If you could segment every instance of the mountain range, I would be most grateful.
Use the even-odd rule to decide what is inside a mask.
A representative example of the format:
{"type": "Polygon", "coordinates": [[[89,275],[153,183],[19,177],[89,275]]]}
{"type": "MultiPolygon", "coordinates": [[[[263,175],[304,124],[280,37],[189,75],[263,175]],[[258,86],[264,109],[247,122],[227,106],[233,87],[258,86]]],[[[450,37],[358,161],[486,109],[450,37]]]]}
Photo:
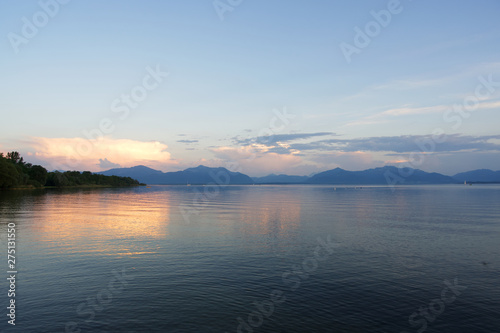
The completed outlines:
{"type": "Polygon", "coordinates": [[[494,171],[486,169],[477,170],[456,174],[453,178],[461,182],[486,182],[490,183],[494,182],[496,183],[500,183],[500,171],[494,171]]]}
{"type": "Polygon", "coordinates": [[[272,174],[262,177],[254,177],[252,178],[256,184],[294,184],[305,183],[309,177],[307,176],[297,176],[281,174],[279,175],[273,174],[272,174]]]}
{"type": "Polygon", "coordinates": [[[153,185],[184,185],[191,184],[195,185],[216,184],[222,185],[247,184],[254,184],[254,181],[248,176],[238,172],[232,172],[222,167],[216,168],[212,168],[200,165],[194,168],[189,168],[182,171],[172,172],[164,172],[152,169],[141,165],[129,168],[120,168],[112,169],[99,173],[105,175],[127,176],[139,181],[139,182],[153,185]]]}
{"type": "Polygon", "coordinates": [[[242,173],[230,171],[222,167],[214,168],[201,165],[197,167],[174,172],[164,172],[141,165],[128,168],[117,168],[98,173],[109,176],[113,175],[133,178],[142,183],[153,185],[185,185],[189,184],[198,185],[214,184],[225,185],[270,184],[327,184],[350,185],[388,185],[388,179],[396,178],[398,184],[450,184],[467,182],[472,183],[500,183],[500,171],[495,171],[483,169],[471,171],[450,176],[437,173],[431,173],[416,169],[399,169],[393,166],[388,166],[359,171],[350,171],[339,168],[326,171],[310,176],[277,175],[273,174],[263,177],[250,177],[242,173]]]}

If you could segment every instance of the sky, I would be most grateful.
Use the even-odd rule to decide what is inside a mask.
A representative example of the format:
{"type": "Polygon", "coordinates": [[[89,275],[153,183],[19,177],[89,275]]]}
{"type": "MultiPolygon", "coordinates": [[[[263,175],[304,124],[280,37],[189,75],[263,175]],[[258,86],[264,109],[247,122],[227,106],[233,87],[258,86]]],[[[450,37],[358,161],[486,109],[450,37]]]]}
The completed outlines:
{"type": "Polygon", "coordinates": [[[154,1],[110,0],[0,0],[0,152],[18,151],[30,162],[54,170],[104,171],[111,168],[144,165],[163,171],[175,171],[199,165],[220,166],[254,176],[282,174],[308,175],[338,167],[349,170],[361,170],[388,165],[413,168],[450,175],[476,169],[500,170],[500,4],[497,0],[459,1],[406,0],[374,1],[328,0],[158,0],[154,1]]]}

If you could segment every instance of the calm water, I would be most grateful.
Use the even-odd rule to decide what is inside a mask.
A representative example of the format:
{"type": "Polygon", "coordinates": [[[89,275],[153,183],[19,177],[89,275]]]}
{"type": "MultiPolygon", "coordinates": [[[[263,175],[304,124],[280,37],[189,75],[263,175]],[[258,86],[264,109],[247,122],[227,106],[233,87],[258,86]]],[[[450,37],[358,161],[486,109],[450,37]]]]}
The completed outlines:
{"type": "Polygon", "coordinates": [[[330,186],[239,186],[219,187],[155,186],[149,188],[24,192],[20,191],[0,193],[0,233],[3,276],[7,276],[6,243],[7,223],[16,223],[17,240],[16,328],[7,324],[8,282],[2,278],[0,296],[3,311],[0,332],[337,332],[500,332],[500,186],[480,186],[428,186],[400,187],[393,191],[388,187],[334,188],[330,186]]]}

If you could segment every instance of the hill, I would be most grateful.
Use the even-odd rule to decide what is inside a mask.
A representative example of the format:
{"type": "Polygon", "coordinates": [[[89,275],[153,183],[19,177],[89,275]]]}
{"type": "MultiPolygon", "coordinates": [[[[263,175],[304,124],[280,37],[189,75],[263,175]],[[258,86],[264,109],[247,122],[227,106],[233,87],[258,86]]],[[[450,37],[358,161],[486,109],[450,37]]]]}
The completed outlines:
{"type": "Polygon", "coordinates": [[[487,169],[480,169],[467,172],[459,173],[453,176],[454,179],[460,182],[492,182],[490,183],[496,182],[500,182],[500,171],[494,171],[487,169]]]}
{"type": "MultiPolygon", "coordinates": [[[[309,178],[305,183],[314,184],[333,184],[356,185],[388,185],[386,174],[391,173],[394,175],[399,175],[399,169],[393,166],[386,166],[384,167],[370,169],[362,171],[349,171],[339,168],[334,169],[319,173],[309,178]]],[[[411,174],[404,178],[404,184],[450,184],[457,183],[457,181],[451,177],[436,173],[430,173],[415,169],[411,169],[411,174]]]]}
{"type": "MultiPolygon", "coordinates": [[[[304,176],[277,175],[273,174],[263,177],[256,177],[252,178],[244,174],[230,171],[221,167],[217,168],[213,168],[200,165],[194,168],[189,168],[182,171],[170,172],[166,173],[143,166],[137,166],[130,168],[119,168],[101,172],[102,175],[112,176],[131,177],[143,183],[162,185],[182,185],[191,184],[195,185],[218,184],[236,184],[240,185],[249,184],[325,184],[352,185],[388,185],[387,174],[390,173],[394,176],[400,176],[399,169],[393,166],[388,166],[360,171],[349,171],[339,168],[326,171],[316,174],[310,177],[304,176]]],[[[459,183],[459,181],[451,177],[437,173],[430,173],[416,169],[411,169],[411,174],[406,177],[401,178],[405,181],[401,184],[450,184],[459,183]]]]}
{"type": "Polygon", "coordinates": [[[153,184],[155,180],[163,174],[163,172],[141,165],[128,168],[118,168],[112,169],[102,172],[97,173],[108,176],[112,176],[129,177],[137,180],[142,183],[153,184]]]}
{"type": "Polygon", "coordinates": [[[256,184],[297,184],[306,182],[309,177],[307,176],[297,176],[281,174],[279,175],[272,174],[262,177],[254,177],[252,178],[256,184]]]}
{"type": "Polygon", "coordinates": [[[182,185],[191,184],[195,185],[217,184],[221,185],[238,184],[252,184],[255,182],[248,176],[238,172],[232,172],[223,167],[213,168],[200,165],[194,168],[189,168],[182,171],[172,172],[166,172],[166,173],[143,166],[138,166],[130,168],[121,168],[108,170],[100,173],[109,176],[113,175],[128,176],[138,180],[143,183],[158,185],[182,185]]]}

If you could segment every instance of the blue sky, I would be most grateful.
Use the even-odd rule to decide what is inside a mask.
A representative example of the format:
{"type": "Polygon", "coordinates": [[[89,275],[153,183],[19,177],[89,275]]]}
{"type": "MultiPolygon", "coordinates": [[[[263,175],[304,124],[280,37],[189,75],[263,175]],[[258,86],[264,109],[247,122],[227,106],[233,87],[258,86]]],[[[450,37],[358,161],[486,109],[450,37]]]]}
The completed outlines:
{"type": "Polygon", "coordinates": [[[19,150],[30,162],[41,164],[50,169],[104,170],[111,167],[143,164],[166,172],[198,165],[223,166],[255,176],[272,173],[307,174],[339,167],[354,171],[391,164],[450,174],[480,168],[500,169],[500,20],[500,3],[494,0],[466,1],[347,1],[187,0],[151,1],[44,0],[38,1],[0,0],[0,107],[3,116],[0,125],[0,151],[19,150]]]}

